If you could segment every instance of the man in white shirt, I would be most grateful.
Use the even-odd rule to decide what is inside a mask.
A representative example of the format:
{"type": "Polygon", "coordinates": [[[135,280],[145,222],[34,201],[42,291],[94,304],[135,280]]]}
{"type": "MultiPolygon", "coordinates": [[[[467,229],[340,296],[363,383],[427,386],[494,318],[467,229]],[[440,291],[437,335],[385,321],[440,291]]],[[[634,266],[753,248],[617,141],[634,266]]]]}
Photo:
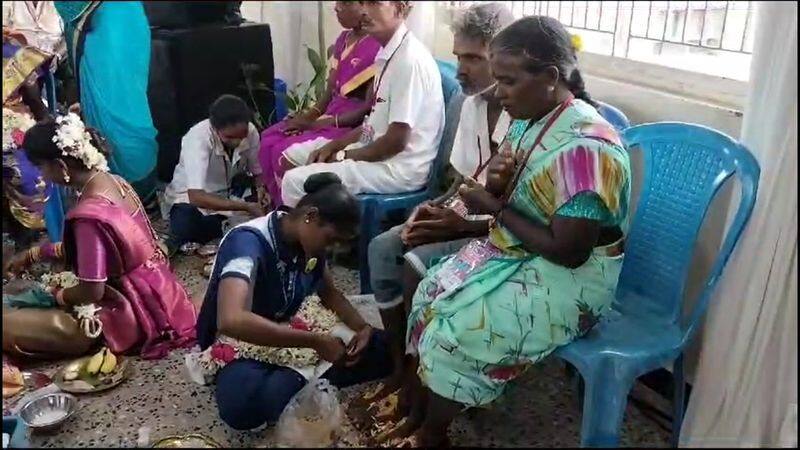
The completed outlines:
{"type": "Polygon", "coordinates": [[[430,52],[408,29],[404,23],[411,6],[407,1],[376,1],[364,3],[364,29],[383,45],[376,57],[377,74],[374,83],[373,108],[363,125],[341,139],[331,141],[306,157],[288,154],[287,159],[294,161],[307,159],[309,164],[289,170],[284,176],[282,183],[283,202],[292,208],[302,197],[304,180],[313,173],[332,172],[338,175],[351,193],[398,193],[414,191],[425,186],[433,161],[436,156],[444,124],[444,103],[438,66],[430,52]]]}
{"type": "Polygon", "coordinates": [[[165,192],[162,207],[162,215],[169,218],[171,235],[168,244],[171,253],[186,242],[204,243],[222,236],[222,222],[234,212],[243,212],[254,217],[263,216],[263,210],[258,203],[244,201],[232,198],[232,180],[251,175],[257,179],[261,172],[258,160],[259,142],[259,133],[251,121],[251,112],[244,101],[233,95],[223,95],[211,105],[209,118],[200,122],[191,128],[182,139],[180,158],[172,180],[165,192]]]}
{"type": "MultiPolygon", "coordinates": [[[[473,5],[457,14],[453,25],[454,39],[453,53],[458,58],[458,79],[467,97],[462,106],[459,123],[449,161],[457,173],[453,186],[443,196],[416,209],[405,224],[393,228],[375,238],[369,245],[369,262],[371,283],[386,329],[394,339],[395,367],[402,367],[402,340],[405,336],[405,321],[404,300],[410,301],[423,274],[439,259],[455,252],[475,237],[486,236],[489,226],[487,217],[469,216],[453,196],[466,176],[485,184],[486,174],[484,170],[502,142],[512,120],[494,97],[494,84],[489,61],[489,43],[495,34],[514,20],[511,10],[499,3],[473,5]]],[[[397,388],[402,373],[396,372],[374,395],[375,400],[387,395],[397,388]]]]}
{"type": "Polygon", "coordinates": [[[55,55],[63,55],[66,50],[64,42],[62,21],[56,10],[53,1],[9,1],[3,3],[3,33],[10,32],[18,33],[24,36],[28,45],[55,55]]]}

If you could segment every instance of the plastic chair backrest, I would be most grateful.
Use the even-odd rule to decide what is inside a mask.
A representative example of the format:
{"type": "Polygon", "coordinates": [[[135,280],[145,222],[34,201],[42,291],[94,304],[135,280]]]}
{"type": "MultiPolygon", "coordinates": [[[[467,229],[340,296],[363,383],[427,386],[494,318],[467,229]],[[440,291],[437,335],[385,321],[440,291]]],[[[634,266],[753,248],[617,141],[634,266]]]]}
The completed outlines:
{"type": "Polygon", "coordinates": [[[680,317],[685,284],[699,230],[714,197],[725,181],[737,174],[741,185],[741,197],[735,217],[726,235],[710,274],[684,330],[684,343],[691,337],[706,309],[709,299],[727,261],[751,214],[756,198],[760,169],[754,156],[741,144],[725,134],[703,126],[674,122],[637,125],[622,132],[623,140],[628,151],[643,151],[644,179],[640,198],[626,241],[625,258],[617,289],[618,306],[623,310],[627,307],[646,310],[677,323],[680,317]]]}
{"type": "Polygon", "coordinates": [[[456,78],[457,72],[457,67],[453,63],[437,59],[436,62],[441,76],[442,84],[442,89],[444,100],[444,104],[448,105],[451,99],[455,96],[462,93],[461,87],[456,78]]]}
{"type": "Polygon", "coordinates": [[[465,98],[464,94],[458,93],[446,104],[445,117],[445,124],[437,154],[432,164],[427,185],[428,192],[430,197],[435,197],[439,195],[441,190],[440,181],[444,173],[451,154],[456,132],[459,124],[461,107],[465,98]]]}
{"type": "Polygon", "coordinates": [[[437,60],[442,80],[442,87],[445,105],[445,122],[439,146],[429,174],[427,185],[429,196],[433,197],[439,194],[439,182],[443,174],[445,166],[451,152],[460,117],[460,112],[464,97],[461,87],[456,78],[456,68],[454,64],[445,61],[437,60]]]}
{"type": "Polygon", "coordinates": [[[620,132],[630,127],[630,122],[626,115],[619,109],[609,104],[600,101],[596,101],[600,115],[620,132]]]}

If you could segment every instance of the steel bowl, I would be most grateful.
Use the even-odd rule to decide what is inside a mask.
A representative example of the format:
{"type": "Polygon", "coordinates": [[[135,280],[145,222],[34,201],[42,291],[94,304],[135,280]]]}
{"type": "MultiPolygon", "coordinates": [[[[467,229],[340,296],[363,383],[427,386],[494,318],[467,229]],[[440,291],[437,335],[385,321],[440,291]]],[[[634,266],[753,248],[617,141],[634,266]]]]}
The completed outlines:
{"type": "Polygon", "coordinates": [[[57,429],[70,417],[77,411],[77,399],[73,396],[69,394],[60,392],[47,395],[31,400],[22,407],[19,414],[24,423],[34,432],[47,433],[57,429]]]}

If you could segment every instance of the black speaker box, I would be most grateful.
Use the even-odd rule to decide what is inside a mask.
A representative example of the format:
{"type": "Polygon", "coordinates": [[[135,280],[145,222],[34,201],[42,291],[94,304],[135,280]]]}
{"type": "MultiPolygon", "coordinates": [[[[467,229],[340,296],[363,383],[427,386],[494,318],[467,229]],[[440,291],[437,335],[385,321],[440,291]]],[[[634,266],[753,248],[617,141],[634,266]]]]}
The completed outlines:
{"type": "Polygon", "coordinates": [[[274,108],[274,73],[271,37],[269,24],[247,24],[239,26],[222,26],[216,25],[176,30],[152,29],[151,62],[148,96],[154,124],[158,131],[159,154],[158,163],[158,175],[162,181],[169,182],[179,158],[181,138],[191,126],[208,117],[208,109],[211,103],[223,94],[233,94],[245,100],[256,115],[257,125],[266,126],[274,108]]]}
{"type": "Polygon", "coordinates": [[[238,16],[241,2],[237,1],[144,1],[143,5],[151,27],[168,28],[172,29],[183,28],[205,24],[222,24],[228,22],[232,16],[238,16]]]}

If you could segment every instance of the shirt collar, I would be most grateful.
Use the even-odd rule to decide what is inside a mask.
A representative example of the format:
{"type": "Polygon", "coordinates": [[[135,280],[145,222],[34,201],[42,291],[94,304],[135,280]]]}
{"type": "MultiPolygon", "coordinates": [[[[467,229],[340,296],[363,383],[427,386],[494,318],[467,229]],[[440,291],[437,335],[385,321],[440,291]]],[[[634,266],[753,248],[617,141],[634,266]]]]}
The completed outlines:
{"type": "Polygon", "coordinates": [[[401,23],[391,39],[376,55],[375,60],[386,62],[391,56],[398,48],[402,42],[405,35],[408,29],[405,23],[401,23]]]}
{"type": "Polygon", "coordinates": [[[270,226],[274,227],[275,243],[276,256],[290,267],[295,269],[299,267],[301,262],[303,259],[298,253],[292,252],[290,248],[285,245],[285,240],[280,225],[279,219],[286,216],[289,210],[288,208],[281,207],[272,214],[270,226]]]}

